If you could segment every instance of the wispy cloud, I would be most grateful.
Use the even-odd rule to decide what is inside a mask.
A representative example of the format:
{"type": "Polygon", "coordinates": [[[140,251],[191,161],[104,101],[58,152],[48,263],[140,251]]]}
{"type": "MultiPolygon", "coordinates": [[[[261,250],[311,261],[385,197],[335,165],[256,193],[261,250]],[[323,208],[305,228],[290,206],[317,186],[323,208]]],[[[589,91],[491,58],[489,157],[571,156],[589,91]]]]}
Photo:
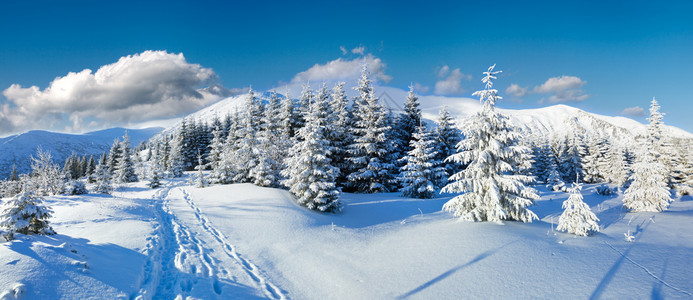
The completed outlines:
{"type": "Polygon", "coordinates": [[[645,110],[644,108],[637,106],[633,107],[629,107],[622,110],[621,114],[628,116],[637,117],[641,117],[646,115],[645,110]]]}
{"type": "Polygon", "coordinates": [[[212,69],[202,67],[198,64],[188,63],[182,54],[172,54],[165,51],[146,51],[141,53],[119,58],[118,62],[100,67],[96,72],[86,69],[79,72],[71,72],[64,76],[55,78],[43,91],[38,86],[24,87],[18,84],[13,84],[2,92],[8,100],[0,113],[0,132],[7,133],[36,128],[75,131],[81,131],[85,123],[89,126],[124,125],[157,119],[174,117],[203,107],[217,100],[229,90],[214,84],[218,78],[212,69]],[[202,89],[205,84],[211,87],[202,89]]]}
{"type": "Polygon", "coordinates": [[[528,94],[528,88],[524,87],[524,88],[518,85],[513,83],[507,89],[506,87],[505,93],[515,97],[521,98],[528,94]]]}
{"type": "Polygon", "coordinates": [[[567,76],[563,76],[555,77],[550,78],[545,82],[541,85],[534,88],[534,93],[542,93],[561,92],[570,89],[574,89],[582,87],[586,82],[577,77],[573,76],[567,76]]]}
{"type": "Polygon", "coordinates": [[[435,83],[434,93],[440,95],[455,95],[460,94],[464,92],[464,90],[461,86],[461,82],[463,79],[467,80],[471,80],[471,75],[467,75],[462,73],[459,68],[457,68],[451,71],[449,65],[445,65],[438,70],[437,75],[440,79],[435,83]]]}
{"type": "Polygon", "coordinates": [[[364,55],[365,51],[365,47],[363,46],[358,46],[360,47],[356,47],[351,50],[351,53],[355,54],[364,55]]]}
{"type": "Polygon", "coordinates": [[[292,80],[293,83],[309,81],[345,81],[354,80],[359,77],[363,65],[366,65],[373,78],[380,80],[387,83],[393,78],[385,73],[386,66],[381,59],[369,54],[351,60],[339,58],[328,62],[324,64],[316,64],[307,70],[296,74],[292,80]]]}
{"type": "Polygon", "coordinates": [[[425,94],[429,92],[430,88],[431,87],[427,86],[421,84],[417,82],[414,83],[414,88],[415,92],[419,93],[423,93],[425,94]]]}
{"type": "Polygon", "coordinates": [[[589,98],[590,95],[587,94],[580,88],[587,83],[587,82],[575,76],[564,76],[553,77],[546,80],[543,84],[536,86],[530,90],[529,87],[523,87],[517,84],[513,83],[505,90],[506,93],[516,98],[521,98],[533,94],[544,95],[539,101],[539,103],[549,102],[550,103],[573,102],[579,102],[589,98]]]}

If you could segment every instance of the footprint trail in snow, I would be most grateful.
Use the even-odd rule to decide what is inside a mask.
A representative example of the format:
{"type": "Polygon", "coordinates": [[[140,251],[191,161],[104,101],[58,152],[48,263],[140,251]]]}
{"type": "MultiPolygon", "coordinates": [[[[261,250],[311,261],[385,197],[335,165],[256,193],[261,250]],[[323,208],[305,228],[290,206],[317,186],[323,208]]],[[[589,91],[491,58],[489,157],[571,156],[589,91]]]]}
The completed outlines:
{"type": "Polygon", "coordinates": [[[258,267],[237,253],[226,237],[203,215],[187,191],[179,187],[166,186],[157,191],[153,196],[158,223],[155,229],[156,236],[151,237],[146,252],[148,259],[145,264],[138,292],[129,298],[134,299],[168,299],[193,297],[197,298],[216,299],[238,298],[245,296],[265,297],[271,299],[286,299],[285,295],[277,286],[270,282],[258,267]],[[178,200],[184,200],[186,210],[192,210],[194,221],[185,220],[184,215],[177,215],[172,203],[178,200]]]}

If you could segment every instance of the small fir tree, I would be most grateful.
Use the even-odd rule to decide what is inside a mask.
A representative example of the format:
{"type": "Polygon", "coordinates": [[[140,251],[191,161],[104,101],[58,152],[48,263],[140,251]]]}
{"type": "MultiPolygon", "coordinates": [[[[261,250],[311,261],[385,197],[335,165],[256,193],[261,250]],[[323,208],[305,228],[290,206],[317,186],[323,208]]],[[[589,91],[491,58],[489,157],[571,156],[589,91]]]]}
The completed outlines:
{"type": "Polygon", "coordinates": [[[13,165],[9,179],[11,181],[18,181],[19,179],[17,171],[16,164],[13,164],[13,165]]]}
{"type": "Polygon", "coordinates": [[[118,164],[117,170],[115,174],[116,181],[122,183],[129,183],[138,181],[134,165],[132,158],[132,151],[129,140],[129,136],[126,133],[120,146],[120,160],[118,164]]]}
{"type": "Polygon", "coordinates": [[[435,138],[433,134],[427,131],[425,126],[419,126],[410,142],[412,150],[408,151],[407,155],[400,160],[404,163],[401,169],[399,179],[403,187],[401,190],[403,196],[415,198],[433,198],[437,188],[435,184],[447,175],[441,165],[442,161],[436,161],[435,158],[437,153],[434,147],[435,143],[435,138]]]}
{"type": "Polygon", "coordinates": [[[53,212],[49,206],[44,205],[44,199],[31,192],[26,191],[18,194],[3,204],[0,210],[0,234],[7,241],[14,239],[14,234],[19,233],[27,235],[29,234],[50,235],[55,233],[49,224],[48,219],[52,216],[53,212]]]}
{"type": "Polygon", "coordinates": [[[205,167],[204,166],[202,158],[202,154],[198,154],[198,165],[194,168],[198,171],[196,181],[196,186],[200,188],[206,187],[208,184],[206,177],[203,171],[205,167]]]}
{"type": "Polygon", "coordinates": [[[94,173],[95,181],[96,186],[94,190],[96,193],[109,194],[112,192],[113,188],[111,182],[111,173],[109,172],[107,163],[103,158],[102,161],[97,165],[94,173]]]}
{"type": "Polygon", "coordinates": [[[148,186],[153,189],[161,186],[161,182],[162,176],[161,167],[159,164],[155,163],[154,164],[151,168],[150,173],[148,186]]]}
{"type": "Polygon", "coordinates": [[[568,199],[564,201],[562,207],[564,210],[559,219],[557,230],[566,232],[580,236],[586,236],[591,232],[599,232],[599,227],[597,223],[599,220],[587,204],[583,202],[583,197],[581,193],[582,185],[576,182],[570,190],[570,195],[568,199]]]}
{"type": "Polygon", "coordinates": [[[31,156],[32,166],[33,180],[36,185],[36,190],[34,191],[37,195],[42,196],[54,195],[60,193],[64,185],[63,178],[60,174],[59,166],[53,163],[52,156],[49,151],[43,151],[40,145],[37,150],[37,157],[31,156]]]}
{"type": "Polygon", "coordinates": [[[565,184],[562,180],[557,167],[555,160],[551,160],[549,161],[548,172],[548,177],[546,181],[546,187],[554,191],[560,191],[564,189],[565,188],[565,184]]]}

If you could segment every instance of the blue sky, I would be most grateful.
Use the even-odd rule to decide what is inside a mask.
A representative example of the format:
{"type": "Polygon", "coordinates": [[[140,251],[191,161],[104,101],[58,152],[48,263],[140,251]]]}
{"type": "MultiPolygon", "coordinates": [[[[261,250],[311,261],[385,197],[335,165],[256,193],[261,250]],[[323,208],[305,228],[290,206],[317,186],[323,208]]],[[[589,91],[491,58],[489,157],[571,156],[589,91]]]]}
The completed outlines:
{"type": "MultiPolygon", "coordinates": [[[[30,129],[79,130],[78,126],[62,127],[61,119],[73,119],[69,111],[50,122],[32,125],[9,114],[16,113],[33,85],[43,92],[55,78],[86,69],[96,72],[101,66],[113,64],[122,57],[142,53],[147,50],[165,50],[169,53],[183,53],[186,63],[200,65],[195,76],[210,70],[214,74],[198,81],[185,77],[189,85],[204,85],[214,81],[230,89],[251,85],[256,89],[268,89],[290,81],[300,72],[339,59],[346,61],[367,57],[379,60],[391,86],[403,88],[414,82],[421,92],[467,96],[480,87],[481,72],[494,63],[504,72],[495,85],[506,98],[498,105],[505,108],[531,108],[563,103],[606,115],[631,115],[634,119],[644,122],[636,107],[647,109],[652,96],[656,96],[666,114],[664,122],[693,132],[693,121],[689,116],[693,100],[688,89],[693,81],[693,2],[617,1],[548,2],[524,1],[494,2],[479,1],[423,2],[286,2],[254,1],[241,2],[169,1],[165,2],[43,1],[6,2],[0,3],[0,92],[15,84],[15,89],[0,96],[0,101],[12,109],[0,113],[0,135],[14,131],[30,129]]],[[[73,122],[82,128],[106,124],[94,110],[83,109],[73,122]]],[[[33,97],[34,104],[23,107],[24,118],[36,117],[26,110],[56,115],[56,110],[41,109],[41,97],[33,97]]],[[[110,117],[108,124],[131,124],[148,118],[110,117]]],[[[157,117],[176,117],[197,106],[191,104],[157,117]]],[[[56,107],[79,110],[80,105],[101,97],[90,95],[89,100],[56,107]]],[[[177,63],[171,70],[191,69],[177,63]]]]}

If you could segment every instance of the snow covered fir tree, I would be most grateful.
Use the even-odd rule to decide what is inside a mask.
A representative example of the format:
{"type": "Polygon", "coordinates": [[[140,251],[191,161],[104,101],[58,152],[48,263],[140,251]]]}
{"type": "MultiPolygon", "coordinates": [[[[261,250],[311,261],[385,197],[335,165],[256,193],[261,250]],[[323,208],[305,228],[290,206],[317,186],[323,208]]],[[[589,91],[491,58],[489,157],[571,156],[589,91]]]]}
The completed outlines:
{"type": "Polygon", "coordinates": [[[581,193],[582,185],[579,183],[574,183],[572,188],[569,189],[570,195],[568,199],[563,202],[562,207],[564,210],[559,219],[559,223],[557,227],[557,231],[563,231],[580,236],[586,236],[592,232],[599,232],[598,219],[587,204],[583,202],[583,197],[581,193]]]}
{"type": "Polygon", "coordinates": [[[388,139],[391,128],[387,112],[374,93],[367,69],[363,67],[362,75],[356,88],[359,94],[354,101],[353,116],[353,143],[349,147],[349,155],[348,159],[352,164],[353,171],[347,177],[349,186],[357,192],[367,193],[386,192],[392,191],[396,185],[394,147],[392,140],[388,139]]]}
{"type": "Polygon", "coordinates": [[[635,212],[658,212],[667,208],[672,200],[670,192],[667,186],[668,180],[668,172],[662,162],[660,150],[663,148],[661,142],[661,120],[662,118],[657,101],[653,98],[650,109],[650,114],[647,138],[642,146],[639,154],[637,163],[633,166],[633,173],[631,177],[632,182],[629,187],[625,192],[623,200],[625,208],[635,212]]]}
{"type": "Polygon", "coordinates": [[[326,212],[337,212],[342,208],[339,199],[340,192],[335,183],[340,170],[332,165],[332,161],[329,157],[332,150],[327,134],[333,124],[329,124],[328,103],[327,98],[319,96],[313,99],[306,113],[303,127],[298,130],[297,134],[298,140],[288,153],[292,154],[287,160],[287,167],[281,172],[287,179],[282,182],[296,198],[298,203],[310,209],[326,212]]]}
{"type": "Polygon", "coordinates": [[[446,175],[445,171],[442,166],[442,162],[435,159],[437,155],[437,151],[434,147],[435,143],[435,136],[427,130],[425,126],[419,126],[410,143],[411,150],[407,152],[407,156],[400,159],[404,164],[401,168],[399,179],[403,187],[401,190],[403,196],[417,198],[433,198],[439,188],[435,184],[440,182],[446,175]]]}
{"type": "Polygon", "coordinates": [[[53,212],[51,208],[43,204],[43,198],[34,194],[33,192],[22,192],[4,203],[0,207],[0,235],[7,241],[14,239],[15,233],[49,235],[55,233],[49,224],[48,219],[52,216],[53,212]]]}
{"type": "Polygon", "coordinates": [[[438,118],[436,122],[436,126],[434,130],[436,154],[434,160],[440,161],[446,174],[437,185],[442,187],[448,183],[448,178],[461,170],[463,166],[453,161],[447,159],[457,152],[456,147],[461,140],[461,131],[456,126],[454,120],[447,109],[447,107],[443,107],[439,112],[438,118]]]}
{"type": "Polygon", "coordinates": [[[485,85],[485,89],[473,93],[479,96],[484,107],[464,127],[464,139],[457,146],[458,152],[447,159],[468,166],[450,178],[451,182],[442,189],[446,192],[463,193],[444,204],[443,209],[465,220],[474,221],[488,221],[499,222],[503,220],[516,220],[524,222],[531,222],[538,217],[528,208],[539,197],[533,189],[524,185],[532,182],[532,178],[525,175],[513,174],[513,167],[520,164],[519,160],[530,150],[518,145],[519,135],[509,123],[508,118],[495,110],[496,103],[500,98],[493,86],[493,82],[500,71],[494,71],[495,64],[485,72],[482,81],[485,85]]]}

